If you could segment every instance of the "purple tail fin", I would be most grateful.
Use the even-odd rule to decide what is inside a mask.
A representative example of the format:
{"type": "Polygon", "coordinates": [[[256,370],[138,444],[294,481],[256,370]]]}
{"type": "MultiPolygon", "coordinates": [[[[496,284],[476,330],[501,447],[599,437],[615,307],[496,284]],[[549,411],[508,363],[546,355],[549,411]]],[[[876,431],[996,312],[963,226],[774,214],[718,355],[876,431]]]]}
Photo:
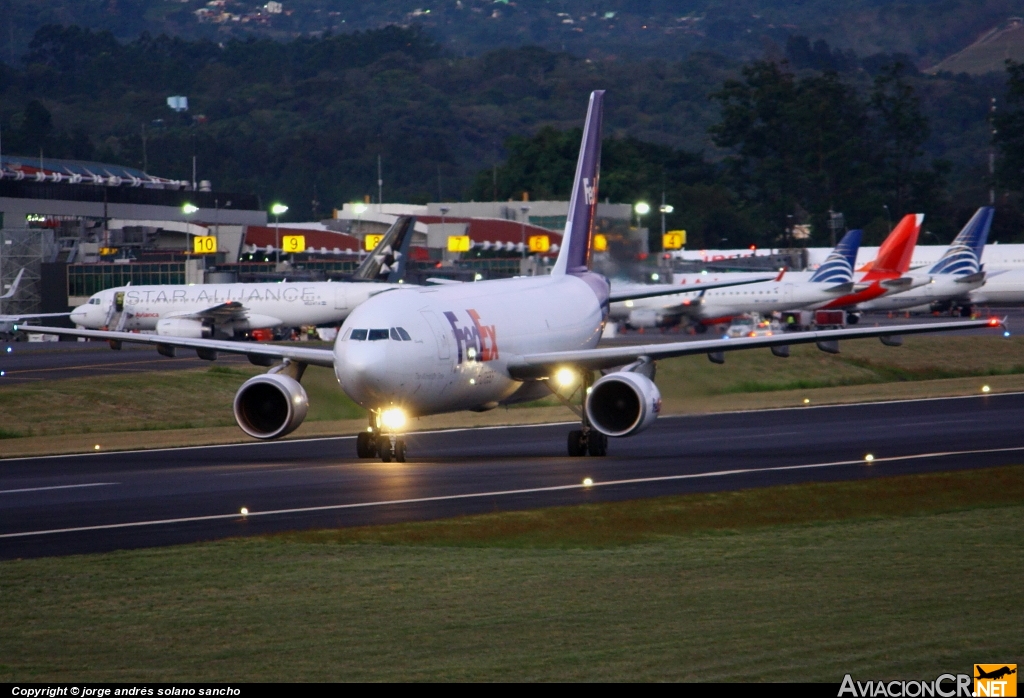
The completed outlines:
{"type": "Polygon", "coordinates": [[[570,199],[567,220],[558,257],[552,271],[552,275],[579,274],[588,271],[592,240],[592,230],[598,198],[598,187],[601,153],[601,134],[604,90],[592,91],[584,129],[578,161],[570,199]]]}

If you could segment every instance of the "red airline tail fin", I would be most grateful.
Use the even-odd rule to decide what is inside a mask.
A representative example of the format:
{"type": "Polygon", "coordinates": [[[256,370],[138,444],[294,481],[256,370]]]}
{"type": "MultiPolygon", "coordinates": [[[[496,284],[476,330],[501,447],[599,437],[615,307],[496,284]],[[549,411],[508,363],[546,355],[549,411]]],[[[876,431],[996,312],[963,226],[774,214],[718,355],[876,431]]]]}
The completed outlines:
{"type": "Polygon", "coordinates": [[[879,249],[878,255],[871,265],[871,271],[883,273],[906,273],[909,269],[914,249],[917,242],[924,214],[907,214],[890,233],[879,249]]]}

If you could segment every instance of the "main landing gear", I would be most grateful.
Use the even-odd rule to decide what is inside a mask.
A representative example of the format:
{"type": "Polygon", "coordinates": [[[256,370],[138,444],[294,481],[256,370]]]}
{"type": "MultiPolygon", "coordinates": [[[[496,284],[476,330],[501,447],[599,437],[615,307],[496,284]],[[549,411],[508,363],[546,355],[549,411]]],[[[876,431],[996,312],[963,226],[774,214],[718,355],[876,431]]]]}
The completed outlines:
{"type": "Polygon", "coordinates": [[[608,437],[591,426],[585,410],[586,396],[594,381],[591,370],[574,371],[570,369],[560,369],[553,379],[548,379],[545,383],[554,396],[581,418],[581,428],[569,432],[567,441],[568,455],[572,457],[593,456],[607,456],[608,437]],[[576,386],[572,393],[567,397],[557,390],[556,385],[564,387],[576,386]],[[574,401],[579,394],[579,405],[574,401]]]}
{"type": "Polygon", "coordinates": [[[380,418],[379,412],[371,411],[369,417],[369,430],[358,433],[356,447],[358,457],[366,459],[380,457],[383,462],[387,463],[393,460],[400,463],[405,462],[406,458],[406,444],[399,434],[382,432],[379,424],[380,418]]]}
{"type": "Polygon", "coordinates": [[[607,452],[608,437],[592,428],[585,425],[584,429],[570,431],[568,435],[568,455],[572,457],[593,456],[605,456],[607,452]]]}

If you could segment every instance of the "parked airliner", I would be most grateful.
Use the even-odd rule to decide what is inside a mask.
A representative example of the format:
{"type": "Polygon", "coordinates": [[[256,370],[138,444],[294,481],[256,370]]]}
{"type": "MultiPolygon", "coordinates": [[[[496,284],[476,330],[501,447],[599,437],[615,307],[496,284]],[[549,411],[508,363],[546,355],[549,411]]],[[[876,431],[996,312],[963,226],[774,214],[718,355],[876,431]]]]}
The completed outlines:
{"type": "Polygon", "coordinates": [[[970,315],[972,303],[970,296],[972,291],[986,285],[986,272],[982,270],[981,258],[992,222],[994,208],[985,206],[979,209],[966,224],[940,259],[925,271],[911,272],[908,276],[922,281],[913,288],[897,294],[884,296],[857,304],[857,310],[899,310],[920,306],[943,305],[948,308],[954,305],[960,307],[965,315],[970,315]]]}
{"type": "Polygon", "coordinates": [[[81,328],[103,329],[155,331],[159,335],[199,338],[230,338],[255,329],[312,325],[340,324],[356,306],[375,294],[399,288],[415,223],[415,217],[400,216],[348,281],[332,282],[239,283],[229,284],[125,286],[101,291],[71,313],[70,319],[81,328]]]}
{"type": "Polygon", "coordinates": [[[755,283],[738,288],[715,290],[700,284],[699,276],[685,286],[696,289],[663,299],[629,300],[610,304],[610,320],[623,321],[632,328],[674,326],[685,317],[696,322],[696,327],[703,329],[708,325],[726,321],[734,316],[752,312],[766,314],[776,311],[792,310],[814,304],[825,303],[847,294],[853,289],[854,264],[862,236],[862,230],[852,230],[847,233],[822,265],[811,276],[800,278],[788,273],[781,274],[771,282],[755,283]]]}
{"type": "Polygon", "coordinates": [[[307,415],[308,397],[300,382],[306,365],[331,366],[343,391],[369,411],[369,428],[356,440],[359,457],[405,460],[404,432],[409,418],[459,410],[481,411],[554,393],[579,414],[582,426],[568,433],[569,455],[605,455],[609,438],[635,435],[653,424],[661,409],[661,395],[653,380],[656,359],[704,353],[720,363],[724,352],[752,348],[782,348],[787,344],[815,342],[826,351],[836,351],[837,340],[877,336],[890,345],[900,343],[898,335],[1000,325],[998,320],[959,321],[912,326],[857,328],[727,340],[721,339],[636,346],[597,347],[608,312],[610,289],[607,279],[589,270],[593,226],[598,198],[603,90],[591,94],[561,248],[550,276],[526,277],[427,287],[410,287],[378,294],[353,310],[332,350],[87,330],[41,329],[61,334],[195,349],[202,356],[213,359],[219,351],[247,354],[254,363],[282,361],[269,371],[242,384],[233,402],[236,420],[243,431],[256,438],[273,439],[293,431],[307,415]]]}

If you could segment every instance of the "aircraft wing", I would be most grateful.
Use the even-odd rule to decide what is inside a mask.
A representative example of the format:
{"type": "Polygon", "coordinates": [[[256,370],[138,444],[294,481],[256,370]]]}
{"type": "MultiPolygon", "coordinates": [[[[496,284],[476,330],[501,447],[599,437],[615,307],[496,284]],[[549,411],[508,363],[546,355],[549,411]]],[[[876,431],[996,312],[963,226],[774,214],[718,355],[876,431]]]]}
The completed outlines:
{"type": "Polygon", "coordinates": [[[168,314],[167,318],[184,318],[201,319],[208,318],[223,321],[234,319],[244,319],[247,311],[244,305],[238,301],[230,301],[201,310],[178,314],[168,314]]]}
{"type": "Polygon", "coordinates": [[[642,285],[638,284],[628,289],[612,289],[609,296],[609,303],[622,301],[699,292],[713,289],[766,282],[781,278],[781,274],[774,276],[768,276],[740,281],[733,281],[710,283],[702,283],[685,286],[675,285],[658,285],[652,288],[652,285],[642,285]]]}
{"type": "Polygon", "coordinates": [[[782,346],[815,342],[825,344],[841,340],[876,337],[892,338],[904,335],[1003,326],[998,317],[980,320],[908,325],[789,333],[766,336],[730,339],[725,337],[711,340],[614,347],[523,355],[509,361],[508,369],[513,378],[524,380],[546,378],[561,366],[571,365],[589,369],[606,369],[625,365],[644,357],[654,360],[706,353],[712,356],[727,351],[782,346]]]}
{"type": "Polygon", "coordinates": [[[60,317],[68,317],[70,314],[70,310],[69,312],[57,313],[31,314],[7,315],[0,315],[0,322],[20,322],[24,320],[29,320],[41,318],[60,317]]]}
{"type": "Polygon", "coordinates": [[[334,352],[329,349],[318,349],[281,345],[192,338],[123,332],[60,328],[32,326],[32,330],[39,333],[107,340],[113,343],[127,342],[154,345],[160,348],[176,348],[195,349],[204,358],[215,358],[218,352],[246,355],[252,363],[259,365],[269,365],[268,361],[287,359],[296,362],[327,367],[334,367],[334,352]]]}

